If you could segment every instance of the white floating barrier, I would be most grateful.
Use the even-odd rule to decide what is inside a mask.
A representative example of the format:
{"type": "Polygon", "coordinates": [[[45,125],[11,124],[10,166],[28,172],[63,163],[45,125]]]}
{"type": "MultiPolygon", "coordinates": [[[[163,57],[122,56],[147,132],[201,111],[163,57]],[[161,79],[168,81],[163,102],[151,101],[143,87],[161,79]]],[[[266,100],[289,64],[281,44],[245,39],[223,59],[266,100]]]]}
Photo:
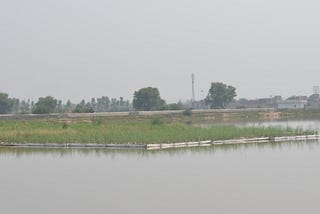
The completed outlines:
{"type": "Polygon", "coordinates": [[[228,140],[224,140],[210,141],[212,140],[189,142],[170,143],[152,144],[136,144],[132,143],[124,144],[113,144],[91,143],[84,144],[80,143],[9,143],[1,142],[0,147],[8,147],[8,148],[12,147],[35,148],[111,148],[115,149],[119,148],[134,149],[144,149],[151,150],[162,149],[175,148],[196,147],[218,145],[238,144],[255,143],[279,142],[292,141],[299,141],[316,140],[320,139],[320,135],[315,134],[313,135],[304,135],[292,136],[272,137],[249,138],[245,138],[228,140]]]}

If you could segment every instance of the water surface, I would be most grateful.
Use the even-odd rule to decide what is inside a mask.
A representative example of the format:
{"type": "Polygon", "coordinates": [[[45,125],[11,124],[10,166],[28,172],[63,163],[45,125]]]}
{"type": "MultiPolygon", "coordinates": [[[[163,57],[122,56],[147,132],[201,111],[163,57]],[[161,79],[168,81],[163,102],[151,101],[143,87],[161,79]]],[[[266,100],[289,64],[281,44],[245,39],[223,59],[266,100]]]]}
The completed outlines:
{"type": "Polygon", "coordinates": [[[57,149],[53,150],[41,149],[0,149],[0,205],[1,213],[30,213],[34,214],[73,213],[79,214],[92,213],[135,213],[139,214],[162,213],[256,213],[318,213],[318,200],[320,196],[320,172],[319,168],[320,158],[320,142],[290,142],[286,143],[255,144],[234,146],[230,145],[191,149],[156,151],[132,150],[85,150],[57,149]]]}

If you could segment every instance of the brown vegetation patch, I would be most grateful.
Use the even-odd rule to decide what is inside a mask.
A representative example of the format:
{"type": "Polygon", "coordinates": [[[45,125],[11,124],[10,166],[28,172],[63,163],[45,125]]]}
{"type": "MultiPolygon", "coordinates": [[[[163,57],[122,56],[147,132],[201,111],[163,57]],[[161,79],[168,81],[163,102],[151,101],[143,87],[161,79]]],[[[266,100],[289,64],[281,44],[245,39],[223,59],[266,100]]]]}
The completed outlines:
{"type": "Polygon", "coordinates": [[[273,111],[269,111],[271,112],[261,112],[260,115],[261,119],[264,120],[274,120],[281,119],[281,113],[279,112],[273,111]]]}

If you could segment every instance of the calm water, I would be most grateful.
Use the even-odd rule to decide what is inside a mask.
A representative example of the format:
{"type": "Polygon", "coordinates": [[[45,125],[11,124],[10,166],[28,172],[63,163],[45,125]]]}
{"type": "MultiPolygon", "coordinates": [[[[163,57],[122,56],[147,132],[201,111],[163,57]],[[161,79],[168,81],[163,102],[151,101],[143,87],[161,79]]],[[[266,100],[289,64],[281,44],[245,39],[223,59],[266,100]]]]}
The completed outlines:
{"type": "Polygon", "coordinates": [[[298,128],[314,130],[320,131],[320,121],[316,120],[313,121],[283,121],[269,122],[251,123],[243,123],[239,125],[242,126],[276,126],[285,127],[298,128]]]}
{"type": "Polygon", "coordinates": [[[35,149],[0,149],[0,207],[1,213],[30,213],[34,214],[55,213],[77,214],[88,213],[135,213],[139,214],[164,213],[262,213],[319,213],[320,183],[320,142],[292,142],[290,143],[241,145],[235,146],[222,146],[177,150],[156,151],[150,152],[139,150],[69,150],[59,149],[55,150],[35,149]]]}

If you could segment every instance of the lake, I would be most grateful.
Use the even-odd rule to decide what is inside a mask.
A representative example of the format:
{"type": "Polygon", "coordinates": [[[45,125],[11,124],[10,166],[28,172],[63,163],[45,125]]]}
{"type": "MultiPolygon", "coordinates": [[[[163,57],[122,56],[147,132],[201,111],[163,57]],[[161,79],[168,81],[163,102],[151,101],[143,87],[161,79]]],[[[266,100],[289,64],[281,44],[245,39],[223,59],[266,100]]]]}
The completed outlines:
{"type": "MultiPolygon", "coordinates": [[[[320,172],[318,164],[320,163],[320,142],[288,142],[284,143],[251,144],[243,145],[228,145],[200,148],[155,151],[135,150],[122,150],[52,149],[0,149],[0,205],[1,213],[30,213],[34,214],[73,213],[79,214],[90,213],[135,213],[139,214],[162,213],[260,213],[318,213],[318,199],[320,195],[320,172]]],[[[307,121],[304,125],[308,127],[307,121]]]]}

